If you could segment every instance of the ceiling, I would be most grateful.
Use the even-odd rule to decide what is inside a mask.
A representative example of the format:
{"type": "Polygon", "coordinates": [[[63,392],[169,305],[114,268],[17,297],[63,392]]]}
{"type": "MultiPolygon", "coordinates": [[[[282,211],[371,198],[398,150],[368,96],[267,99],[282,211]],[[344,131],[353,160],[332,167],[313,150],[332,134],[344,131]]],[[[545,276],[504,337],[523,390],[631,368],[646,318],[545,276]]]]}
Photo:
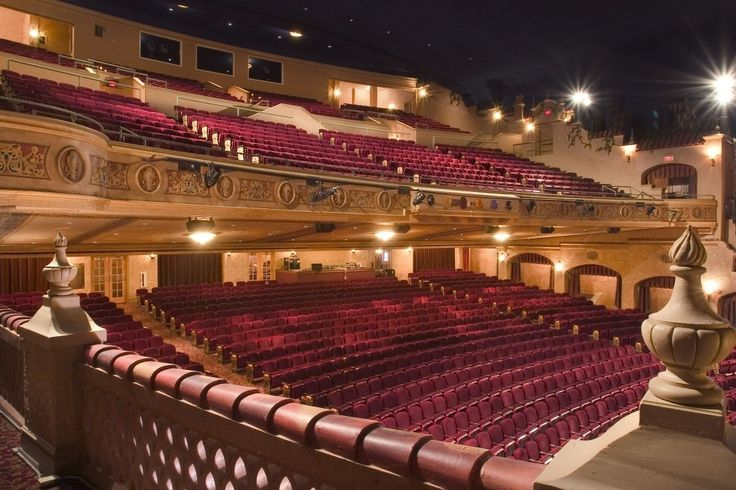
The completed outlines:
{"type": "Polygon", "coordinates": [[[161,0],[65,0],[69,3],[139,22],[229,44],[335,64],[418,77],[423,80],[441,83],[481,105],[499,101],[510,104],[516,94],[524,93],[531,97],[566,96],[575,85],[591,88],[598,107],[613,107],[626,111],[651,111],[659,102],[685,95],[696,100],[703,92],[697,90],[700,78],[733,62],[736,3],[729,0],[649,0],[645,2],[625,0],[598,5],[587,0],[560,2],[532,0],[526,2],[470,0],[454,4],[436,0],[414,1],[328,2],[324,0],[182,0],[178,2],[161,0]],[[298,40],[287,36],[290,29],[299,29],[305,35],[298,40]]]}
{"type": "Polygon", "coordinates": [[[503,225],[503,230],[512,236],[506,242],[498,242],[484,225],[459,223],[439,224],[412,223],[408,233],[398,233],[391,241],[383,242],[374,236],[377,231],[393,229],[394,222],[365,221],[335,222],[335,231],[328,233],[316,233],[314,218],[301,220],[287,219],[220,218],[215,214],[217,237],[207,247],[201,247],[192,243],[186,236],[186,216],[113,216],[105,217],[44,213],[40,214],[13,214],[13,226],[2,226],[5,221],[0,218],[0,254],[49,253],[57,230],[68,236],[70,253],[93,253],[191,251],[205,249],[220,251],[253,250],[328,249],[370,249],[382,247],[473,246],[559,246],[565,244],[580,244],[599,243],[622,244],[633,242],[672,242],[682,231],[680,227],[642,228],[624,228],[618,234],[608,234],[605,226],[595,226],[581,222],[580,226],[556,227],[553,234],[541,234],[538,225],[512,224],[503,225]]]}

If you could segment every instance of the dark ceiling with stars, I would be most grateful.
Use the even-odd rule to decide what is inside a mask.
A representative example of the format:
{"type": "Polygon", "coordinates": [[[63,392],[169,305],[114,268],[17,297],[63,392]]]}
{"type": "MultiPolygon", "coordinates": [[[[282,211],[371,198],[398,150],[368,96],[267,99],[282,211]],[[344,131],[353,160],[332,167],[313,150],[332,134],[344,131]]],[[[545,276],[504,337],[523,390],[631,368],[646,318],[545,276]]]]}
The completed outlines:
{"type": "Polygon", "coordinates": [[[703,83],[717,70],[733,65],[736,4],[733,0],[609,0],[523,1],[406,1],[250,0],[182,0],[182,4],[157,0],[68,0],[69,3],[167,29],[233,45],[334,64],[417,77],[424,81],[439,83],[464,96],[466,103],[485,105],[510,102],[517,93],[539,100],[546,96],[565,97],[577,86],[589,88],[596,103],[632,110],[680,97],[703,98],[703,83]],[[287,33],[294,28],[303,32],[303,38],[293,39],[287,33]]]}

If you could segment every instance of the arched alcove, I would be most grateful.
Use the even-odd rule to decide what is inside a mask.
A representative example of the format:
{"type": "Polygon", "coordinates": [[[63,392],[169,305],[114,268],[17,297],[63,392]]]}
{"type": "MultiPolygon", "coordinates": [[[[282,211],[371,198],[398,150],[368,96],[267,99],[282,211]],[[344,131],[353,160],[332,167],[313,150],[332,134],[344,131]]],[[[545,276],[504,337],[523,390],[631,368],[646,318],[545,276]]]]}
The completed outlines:
{"type": "Polygon", "coordinates": [[[736,292],[732,292],[722,296],[718,299],[717,306],[718,314],[727,319],[732,325],[736,324],[736,292]]]}
{"type": "Polygon", "coordinates": [[[650,185],[662,189],[664,197],[685,197],[697,195],[697,170],[692,166],[684,164],[675,163],[658,165],[645,170],[642,174],[641,183],[644,185],[650,185]]]}
{"type": "Polygon", "coordinates": [[[572,296],[591,295],[597,292],[607,293],[611,300],[602,302],[601,304],[609,303],[609,305],[621,308],[621,295],[622,281],[620,273],[603,265],[593,264],[584,264],[572,268],[566,271],[565,276],[565,292],[572,296]],[[597,281],[593,279],[590,284],[581,284],[586,281],[580,278],[583,276],[591,276],[594,278],[615,278],[615,283],[610,285],[614,291],[605,291],[607,280],[597,281]],[[594,284],[599,281],[602,284],[594,284]],[[594,290],[599,288],[601,291],[594,290]]]}
{"type": "Polygon", "coordinates": [[[554,289],[554,264],[550,259],[540,254],[534,253],[523,253],[511,257],[508,261],[509,277],[512,281],[524,283],[531,286],[537,286],[543,289],[554,289]]]}
{"type": "Polygon", "coordinates": [[[666,303],[670,295],[668,292],[661,290],[671,290],[674,286],[675,276],[655,276],[638,281],[634,287],[634,293],[635,307],[645,313],[649,313],[660,310],[666,303]]]}

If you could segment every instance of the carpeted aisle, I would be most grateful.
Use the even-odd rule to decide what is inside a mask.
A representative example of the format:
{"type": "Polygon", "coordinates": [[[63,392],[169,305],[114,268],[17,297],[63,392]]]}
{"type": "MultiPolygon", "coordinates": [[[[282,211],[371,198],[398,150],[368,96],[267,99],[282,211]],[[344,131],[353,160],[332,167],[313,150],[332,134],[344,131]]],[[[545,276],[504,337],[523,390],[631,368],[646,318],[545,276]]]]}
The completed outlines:
{"type": "Polygon", "coordinates": [[[38,489],[39,487],[37,475],[32,471],[20,457],[13,452],[13,448],[19,447],[20,441],[20,433],[4,416],[0,414],[0,490],[17,490],[38,489]]]}

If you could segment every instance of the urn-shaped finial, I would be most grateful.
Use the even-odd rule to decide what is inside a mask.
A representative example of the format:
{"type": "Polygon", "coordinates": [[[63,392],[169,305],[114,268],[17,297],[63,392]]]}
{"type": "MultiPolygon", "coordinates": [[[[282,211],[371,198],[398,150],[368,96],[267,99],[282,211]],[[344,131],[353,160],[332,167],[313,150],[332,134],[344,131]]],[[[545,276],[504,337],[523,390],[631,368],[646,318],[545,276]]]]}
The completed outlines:
{"type": "Polygon", "coordinates": [[[59,296],[70,295],[73,291],[69,284],[77,275],[77,267],[70,263],[67,256],[66,251],[68,241],[62,233],[58,232],[54,243],[55,247],[55,255],[51,262],[44,267],[43,274],[51,286],[48,292],[48,296],[59,296]]]}
{"type": "Polygon", "coordinates": [[[702,266],[707,258],[707,253],[695,230],[689,226],[670,248],[670,256],[673,262],[670,269],[676,277],[671,298],[662,310],[652,314],[642,324],[642,335],[647,346],[663,363],[667,369],[649,382],[649,390],[660,399],[684,405],[697,406],[715,405],[723,399],[723,391],[705,374],[709,368],[727,357],[736,342],[736,331],[728,322],[713,311],[708,303],[702,290],[701,277],[706,270],[702,266]]]}

